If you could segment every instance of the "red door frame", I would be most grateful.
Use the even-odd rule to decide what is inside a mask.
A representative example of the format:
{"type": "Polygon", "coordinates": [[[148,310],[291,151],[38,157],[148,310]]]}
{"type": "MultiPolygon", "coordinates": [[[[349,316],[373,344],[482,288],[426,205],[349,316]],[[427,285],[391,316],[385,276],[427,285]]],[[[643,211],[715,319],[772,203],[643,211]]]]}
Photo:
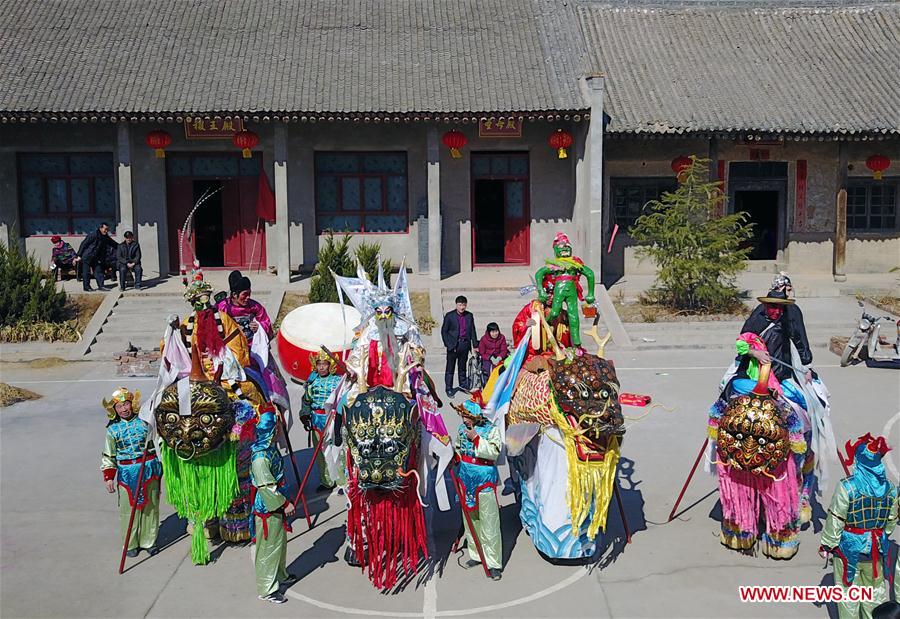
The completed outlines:
{"type": "MultiPolygon", "coordinates": [[[[470,185],[471,263],[473,267],[517,267],[530,266],[530,151],[473,151],[470,157],[470,185]],[[523,218],[525,222],[524,262],[480,263],[476,262],[476,228],[474,194],[475,180],[488,180],[519,181],[523,182],[525,188],[523,198],[523,218]],[[476,156],[493,156],[496,155],[524,155],[528,164],[526,175],[514,175],[510,174],[500,175],[490,174],[476,177],[474,173],[474,161],[476,156]]],[[[504,214],[506,209],[506,202],[507,190],[504,184],[504,214]]],[[[506,240],[504,231],[504,245],[506,240]]]]}
{"type": "MultiPolygon", "coordinates": [[[[214,175],[198,175],[170,176],[167,165],[166,174],[167,216],[169,227],[168,233],[170,252],[170,273],[177,273],[179,266],[179,245],[178,241],[180,228],[193,205],[193,182],[200,180],[218,180],[227,183],[233,183],[232,191],[223,188],[223,211],[225,206],[226,192],[238,203],[238,220],[230,222],[224,221],[223,233],[227,234],[229,230],[252,230],[253,234],[241,235],[239,241],[243,264],[228,265],[228,258],[224,256],[226,265],[221,267],[202,267],[207,270],[228,270],[236,268],[249,269],[266,263],[266,235],[265,228],[255,216],[255,203],[258,190],[259,176],[239,175],[230,176],[214,175]],[[175,193],[179,190],[191,192],[191,204],[186,211],[175,206],[175,193]],[[253,238],[256,234],[259,237],[254,255],[253,251],[253,238]],[[254,208],[240,209],[241,204],[252,204],[254,208]],[[190,187],[176,187],[186,182],[190,187]],[[173,221],[173,215],[177,215],[177,221],[173,221]]],[[[172,157],[204,157],[241,158],[240,152],[216,151],[179,151],[170,155],[172,157]]],[[[255,156],[259,163],[259,174],[264,174],[261,156],[255,156]]]]}

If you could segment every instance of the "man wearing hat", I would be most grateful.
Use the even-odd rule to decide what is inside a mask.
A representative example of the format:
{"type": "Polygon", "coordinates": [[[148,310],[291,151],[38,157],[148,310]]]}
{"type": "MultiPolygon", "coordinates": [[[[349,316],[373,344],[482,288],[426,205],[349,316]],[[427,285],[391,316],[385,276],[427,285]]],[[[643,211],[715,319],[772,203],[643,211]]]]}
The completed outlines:
{"type": "Polygon", "coordinates": [[[128,272],[132,271],[134,275],[134,289],[139,291],[142,287],[141,249],[139,243],[135,240],[133,232],[127,230],[124,234],[124,242],[117,247],[116,262],[120,290],[124,291],[126,287],[126,280],[128,272]]]}

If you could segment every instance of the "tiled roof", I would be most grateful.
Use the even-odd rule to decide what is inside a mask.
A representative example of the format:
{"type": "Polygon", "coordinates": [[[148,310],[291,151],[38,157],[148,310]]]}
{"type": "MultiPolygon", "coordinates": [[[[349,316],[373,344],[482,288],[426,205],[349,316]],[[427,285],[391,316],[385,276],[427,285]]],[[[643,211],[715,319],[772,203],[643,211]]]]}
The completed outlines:
{"type": "Polygon", "coordinates": [[[575,67],[581,55],[565,53],[568,45],[581,43],[573,6],[545,0],[30,0],[0,0],[0,112],[216,112],[220,111],[377,112],[461,112],[567,110],[587,109],[575,67]]]}
{"type": "Polygon", "coordinates": [[[873,3],[867,7],[771,8],[742,8],[740,2],[725,2],[731,7],[639,8],[615,4],[582,3],[578,8],[592,69],[606,74],[606,112],[612,117],[608,131],[634,133],[676,133],[700,131],[816,132],[827,133],[900,132],[900,3],[873,3]]]}

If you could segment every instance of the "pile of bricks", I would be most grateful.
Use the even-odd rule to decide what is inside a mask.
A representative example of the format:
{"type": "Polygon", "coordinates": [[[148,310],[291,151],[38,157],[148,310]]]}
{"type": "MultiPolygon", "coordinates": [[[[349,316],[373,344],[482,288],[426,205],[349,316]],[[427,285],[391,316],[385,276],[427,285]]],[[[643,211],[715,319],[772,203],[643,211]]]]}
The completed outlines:
{"type": "Polygon", "coordinates": [[[156,376],[159,370],[160,350],[144,350],[133,347],[129,343],[129,349],[121,353],[116,353],[113,357],[117,364],[117,376],[124,376],[133,377],[156,376]]]}

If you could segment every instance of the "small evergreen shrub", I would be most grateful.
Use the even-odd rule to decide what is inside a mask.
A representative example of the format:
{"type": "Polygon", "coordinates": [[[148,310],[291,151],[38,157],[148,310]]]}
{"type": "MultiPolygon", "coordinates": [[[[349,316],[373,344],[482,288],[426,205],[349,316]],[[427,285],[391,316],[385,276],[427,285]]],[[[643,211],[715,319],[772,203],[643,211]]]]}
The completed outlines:
{"type": "MultiPolygon", "coordinates": [[[[379,243],[374,243],[362,242],[355,248],[355,258],[360,263],[370,279],[373,283],[377,284],[378,258],[381,252],[381,247],[379,243]]],[[[390,260],[382,258],[382,265],[386,283],[390,286],[391,273],[393,266],[390,260]]]]}
{"type": "Polygon", "coordinates": [[[636,251],[639,258],[652,258],[658,267],[656,280],[645,299],[681,312],[698,314],[730,312],[740,305],[739,292],[735,285],[736,276],[745,268],[745,261],[751,248],[746,245],[752,235],[752,224],[746,223],[746,213],[717,216],[718,209],[724,212],[726,198],[721,189],[721,182],[708,182],[708,160],[691,156],[691,165],[682,172],[678,189],[646,204],[644,211],[630,230],[631,235],[643,245],[636,251]]]}
{"type": "Polygon", "coordinates": [[[57,290],[55,283],[43,270],[33,255],[23,253],[17,244],[6,245],[0,244],[0,322],[0,326],[25,325],[41,322],[54,323],[63,322],[67,319],[66,296],[64,291],[57,290]]]}
{"type": "Polygon", "coordinates": [[[309,303],[331,302],[335,303],[339,301],[335,281],[332,272],[340,276],[352,276],[355,272],[355,263],[350,255],[349,245],[352,235],[345,235],[337,239],[330,231],[326,236],[324,245],[319,250],[317,261],[310,282],[309,303]]]}

